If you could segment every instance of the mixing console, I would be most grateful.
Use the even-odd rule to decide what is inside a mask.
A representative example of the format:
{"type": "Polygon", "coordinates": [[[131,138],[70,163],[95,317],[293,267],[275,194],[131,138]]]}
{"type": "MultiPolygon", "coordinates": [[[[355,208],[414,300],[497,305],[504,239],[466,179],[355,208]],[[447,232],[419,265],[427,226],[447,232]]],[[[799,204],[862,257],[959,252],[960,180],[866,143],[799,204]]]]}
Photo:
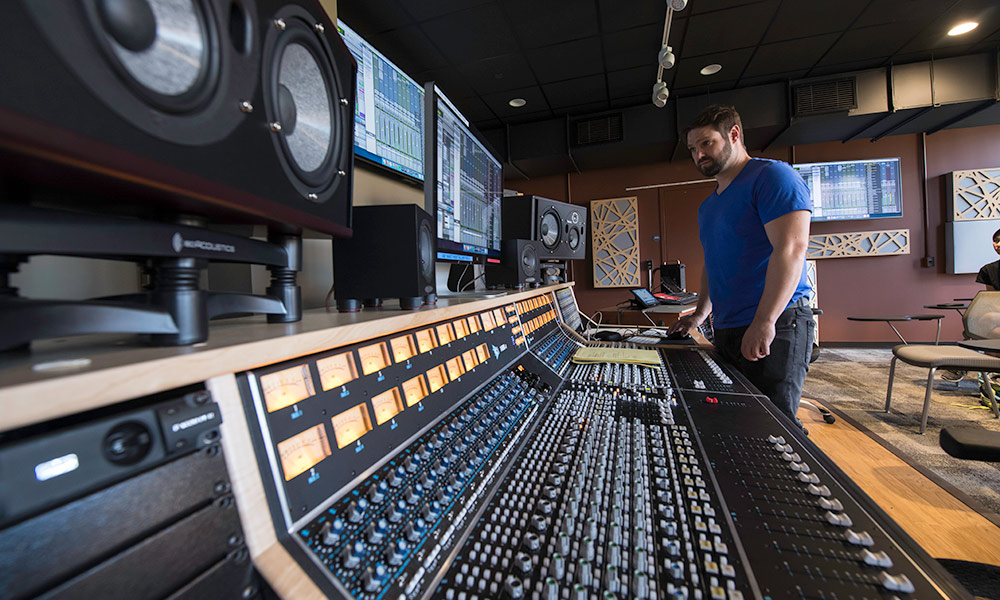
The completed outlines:
{"type": "MultiPolygon", "coordinates": [[[[551,295],[541,296],[450,322],[452,329],[440,329],[433,353],[418,350],[380,361],[379,368],[323,395],[309,388],[293,407],[317,404],[301,421],[260,401],[268,375],[299,368],[309,372],[345,349],[245,374],[241,381],[250,424],[256,426],[261,468],[269,482],[275,524],[284,545],[329,596],[373,600],[409,598],[583,600],[606,598],[739,600],[743,598],[923,598],[968,596],[787,420],[711,350],[689,347],[659,348],[659,367],[612,363],[574,364],[570,358],[584,343],[560,323],[551,295]],[[480,359],[411,405],[403,388],[391,405],[391,422],[379,416],[387,393],[407,378],[468,355],[480,359]],[[345,425],[334,416],[350,406],[357,429],[341,441],[345,425]],[[292,451],[275,442],[296,430],[299,443],[292,451]],[[476,357],[475,349],[485,345],[488,353],[476,357]]],[[[364,364],[367,348],[420,334],[412,331],[362,343],[345,353],[364,364]]]]}

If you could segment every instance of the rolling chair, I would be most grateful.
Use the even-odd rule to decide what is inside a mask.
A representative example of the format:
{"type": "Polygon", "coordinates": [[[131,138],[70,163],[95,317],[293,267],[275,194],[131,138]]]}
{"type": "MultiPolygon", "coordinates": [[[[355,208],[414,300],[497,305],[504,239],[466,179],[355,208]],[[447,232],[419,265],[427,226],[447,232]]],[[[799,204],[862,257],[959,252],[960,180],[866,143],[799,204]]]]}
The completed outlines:
{"type": "MultiPolygon", "coordinates": [[[[955,369],[981,372],[987,381],[986,390],[995,416],[1000,419],[1000,411],[991,385],[986,374],[992,372],[1000,372],[1000,358],[956,346],[949,346],[922,344],[902,344],[892,348],[893,356],[890,367],[885,407],[885,413],[890,411],[896,361],[900,360],[908,364],[929,369],[926,386],[919,433],[925,433],[935,372],[940,368],[955,369]]],[[[984,291],[978,293],[971,303],[963,318],[964,334],[969,339],[987,339],[1000,338],[1000,291],[984,291]]]]}

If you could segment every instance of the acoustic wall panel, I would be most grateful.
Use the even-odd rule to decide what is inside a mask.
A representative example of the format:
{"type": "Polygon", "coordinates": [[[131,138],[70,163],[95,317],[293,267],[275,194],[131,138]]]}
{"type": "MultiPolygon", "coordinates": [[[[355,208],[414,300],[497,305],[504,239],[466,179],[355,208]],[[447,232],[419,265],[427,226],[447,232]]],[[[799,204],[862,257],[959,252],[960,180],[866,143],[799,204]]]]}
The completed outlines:
{"type": "Polygon", "coordinates": [[[957,221],[945,223],[946,244],[945,248],[946,272],[950,274],[956,274],[977,273],[983,265],[997,260],[997,255],[993,248],[992,241],[992,236],[1000,227],[1000,219],[985,220],[957,221]]]}
{"type": "Polygon", "coordinates": [[[901,230],[888,230],[864,232],[851,232],[817,235],[810,236],[807,252],[807,259],[897,255],[910,253],[909,239],[910,235],[908,228],[901,230]]]}
{"type": "Polygon", "coordinates": [[[594,284],[595,288],[614,287],[641,287],[639,261],[637,202],[636,197],[591,201],[594,284]]]}
{"type": "Polygon", "coordinates": [[[988,220],[1000,217],[1000,167],[984,169],[955,171],[945,176],[948,190],[948,196],[951,200],[950,220],[955,221],[988,220]]]}

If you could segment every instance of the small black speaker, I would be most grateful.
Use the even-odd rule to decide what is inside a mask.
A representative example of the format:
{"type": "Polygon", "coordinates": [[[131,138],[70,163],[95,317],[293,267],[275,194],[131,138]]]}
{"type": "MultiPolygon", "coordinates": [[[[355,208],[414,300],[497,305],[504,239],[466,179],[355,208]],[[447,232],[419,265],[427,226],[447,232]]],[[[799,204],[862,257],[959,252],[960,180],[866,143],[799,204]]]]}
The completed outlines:
{"type": "Polygon", "coordinates": [[[678,263],[663,263],[659,269],[661,280],[661,292],[668,293],[682,291],[686,291],[685,265],[678,263]]]}
{"type": "Polygon", "coordinates": [[[20,0],[3,4],[8,29],[0,43],[0,169],[6,178],[45,202],[61,199],[75,210],[90,208],[158,219],[184,214],[228,222],[264,223],[274,230],[294,234],[304,227],[338,236],[350,235],[354,108],[357,64],[321,5],[316,0],[79,0],[20,0]]]}
{"type": "Polygon", "coordinates": [[[584,259],[586,252],[587,208],[538,196],[511,196],[502,198],[502,230],[504,238],[534,240],[540,242],[537,248],[540,260],[563,259],[584,259]]]}
{"type": "Polygon", "coordinates": [[[501,264],[487,263],[485,267],[486,286],[491,287],[514,287],[519,288],[527,286],[536,287],[541,281],[539,253],[538,249],[540,245],[537,241],[517,239],[518,240],[503,240],[501,252],[501,264]]]}
{"type": "Polygon", "coordinates": [[[351,239],[333,241],[334,293],[339,311],[360,311],[361,303],[378,306],[384,298],[398,298],[403,309],[416,309],[422,306],[426,299],[435,297],[435,267],[436,239],[432,216],[414,204],[354,207],[353,217],[354,232],[351,239]]]}

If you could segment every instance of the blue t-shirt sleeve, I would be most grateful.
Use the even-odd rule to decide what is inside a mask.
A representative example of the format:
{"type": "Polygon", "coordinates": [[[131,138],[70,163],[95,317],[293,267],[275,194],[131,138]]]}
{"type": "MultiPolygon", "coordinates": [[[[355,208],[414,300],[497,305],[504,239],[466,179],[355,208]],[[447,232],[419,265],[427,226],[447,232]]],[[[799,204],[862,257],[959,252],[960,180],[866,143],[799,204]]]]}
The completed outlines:
{"type": "Polygon", "coordinates": [[[790,212],[801,210],[812,211],[812,204],[809,190],[801,176],[789,164],[778,161],[774,161],[767,165],[763,170],[757,180],[754,191],[754,202],[761,220],[765,224],[790,212]]]}

